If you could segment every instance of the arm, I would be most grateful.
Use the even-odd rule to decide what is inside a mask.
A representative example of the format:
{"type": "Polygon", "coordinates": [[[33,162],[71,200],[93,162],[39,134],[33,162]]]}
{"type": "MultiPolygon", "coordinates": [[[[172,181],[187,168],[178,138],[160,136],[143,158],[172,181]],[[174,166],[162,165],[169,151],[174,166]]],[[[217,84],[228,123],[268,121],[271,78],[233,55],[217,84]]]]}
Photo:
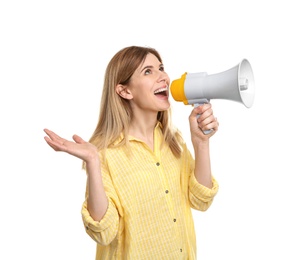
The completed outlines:
{"type": "Polygon", "coordinates": [[[208,103],[197,107],[193,109],[189,117],[191,136],[195,157],[195,169],[194,173],[197,181],[201,184],[209,188],[212,188],[212,176],[211,172],[210,151],[210,147],[209,138],[217,132],[219,124],[216,118],[214,117],[212,107],[210,103],[208,103]],[[208,130],[213,128],[213,131],[208,134],[204,134],[201,130],[208,130]],[[199,118],[196,117],[200,114],[199,118]]]}
{"type": "Polygon", "coordinates": [[[76,135],[72,136],[74,141],[69,141],[59,136],[53,132],[47,129],[43,129],[47,136],[43,137],[50,147],[57,151],[65,152],[78,158],[83,160],[86,164],[87,178],[87,182],[89,187],[87,203],[88,209],[91,216],[95,221],[100,221],[106,213],[108,206],[108,202],[103,183],[102,179],[100,163],[98,152],[96,147],[88,142],[85,141],[80,137],[76,135]]]}

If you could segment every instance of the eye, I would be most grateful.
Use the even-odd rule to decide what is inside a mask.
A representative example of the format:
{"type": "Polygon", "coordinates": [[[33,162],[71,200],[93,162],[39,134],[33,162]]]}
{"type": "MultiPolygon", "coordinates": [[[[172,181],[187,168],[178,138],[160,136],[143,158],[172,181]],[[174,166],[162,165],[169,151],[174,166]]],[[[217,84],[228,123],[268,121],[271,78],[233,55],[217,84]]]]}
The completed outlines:
{"type": "Polygon", "coordinates": [[[163,64],[162,66],[160,66],[159,70],[161,71],[165,71],[163,64]]]}
{"type": "Polygon", "coordinates": [[[146,69],[144,73],[146,75],[152,74],[151,73],[151,69],[146,69]]]}

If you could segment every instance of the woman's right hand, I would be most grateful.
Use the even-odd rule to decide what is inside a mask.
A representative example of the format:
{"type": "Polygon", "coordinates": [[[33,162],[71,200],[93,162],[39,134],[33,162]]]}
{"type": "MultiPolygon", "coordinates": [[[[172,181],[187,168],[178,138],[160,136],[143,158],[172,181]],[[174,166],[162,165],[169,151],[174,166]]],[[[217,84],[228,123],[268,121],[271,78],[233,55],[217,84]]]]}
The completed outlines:
{"type": "Polygon", "coordinates": [[[81,137],[77,135],[73,135],[73,137],[72,137],[74,141],[70,141],[63,138],[58,135],[52,131],[48,129],[44,129],[44,132],[48,135],[44,137],[44,138],[48,145],[56,151],[60,151],[65,152],[74,156],[81,159],[87,163],[91,160],[94,160],[97,156],[98,158],[98,152],[96,146],[88,142],[84,141],[81,137]]]}
{"type": "Polygon", "coordinates": [[[87,204],[87,208],[91,217],[96,221],[100,221],[106,213],[108,206],[108,201],[104,187],[101,173],[100,160],[96,146],[90,143],[85,141],[77,135],[73,135],[73,141],[66,140],[55,133],[45,128],[44,131],[47,135],[44,138],[48,145],[56,151],[60,151],[65,152],[74,156],[81,159],[86,162],[87,182],[89,187],[88,191],[87,204]]]}

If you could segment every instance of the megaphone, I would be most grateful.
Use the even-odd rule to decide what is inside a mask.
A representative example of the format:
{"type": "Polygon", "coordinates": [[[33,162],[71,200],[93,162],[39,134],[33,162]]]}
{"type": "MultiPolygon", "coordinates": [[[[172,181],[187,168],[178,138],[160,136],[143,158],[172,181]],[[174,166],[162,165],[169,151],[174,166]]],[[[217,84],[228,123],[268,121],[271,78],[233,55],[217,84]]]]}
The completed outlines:
{"type": "Polygon", "coordinates": [[[186,105],[190,104],[196,106],[207,103],[212,99],[224,99],[239,102],[243,104],[248,108],[249,108],[253,105],[255,93],[255,86],[253,72],[250,64],[247,59],[243,59],[238,65],[226,71],[215,74],[209,75],[205,72],[191,73],[185,73],[178,79],[172,81],[170,88],[171,93],[175,101],[181,101],[186,105]]]}

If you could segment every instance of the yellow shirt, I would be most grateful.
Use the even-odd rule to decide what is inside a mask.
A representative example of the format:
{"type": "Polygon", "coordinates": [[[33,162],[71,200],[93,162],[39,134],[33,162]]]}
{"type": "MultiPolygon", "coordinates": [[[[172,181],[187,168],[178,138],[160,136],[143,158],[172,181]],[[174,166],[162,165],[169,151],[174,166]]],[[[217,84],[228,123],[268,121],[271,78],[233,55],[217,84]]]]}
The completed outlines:
{"type": "Polygon", "coordinates": [[[194,161],[187,147],[183,143],[183,153],[181,158],[176,158],[167,145],[160,147],[163,137],[159,123],[154,130],[154,152],[143,142],[134,138],[129,138],[131,152],[125,147],[107,149],[105,157],[101,156],[103,182],[109,202],[107,212],[101,221],[93,221],[87,209],[87,200],[83,201],[82,216],[86,231],[91,238],[97,242],[96,260],[117,259],[123,259],[140,260],[144,259],[157,260],[196,259],[196,246],[194,225],[191,208],[203,211],[207,210],[218,190],[218,185],[213,177],[213,188],[210,189],[198,183],[194,175],[194,161]]]}

